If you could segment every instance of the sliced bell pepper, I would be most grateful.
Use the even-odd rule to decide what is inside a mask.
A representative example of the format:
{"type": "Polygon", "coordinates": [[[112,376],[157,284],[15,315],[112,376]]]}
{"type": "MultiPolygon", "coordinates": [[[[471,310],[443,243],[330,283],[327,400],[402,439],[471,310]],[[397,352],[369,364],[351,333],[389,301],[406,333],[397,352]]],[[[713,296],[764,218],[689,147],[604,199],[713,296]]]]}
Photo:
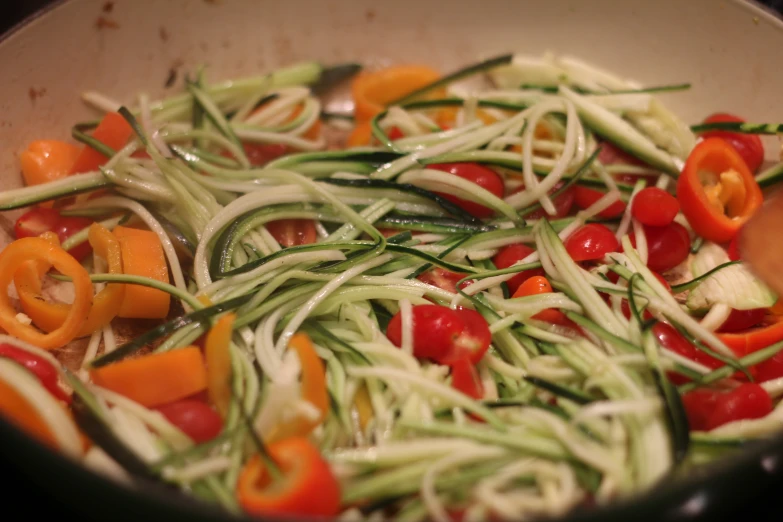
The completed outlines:
{"type": "MultiPolygon", "coordinates": [[[[355,104],[354,113],[357,122],[365,121],[384,111],[387,104],[413,92],[435,81],[440,77],[440,73],[426,66],[406,65],[398,65],[372,72],[362,72],[355,77],[352,83],[352,96],[355,104]]],[[[443,91],[430,93],[426,97],[442,97],[443,91]]]]}
{"type": "MultiPolygon", "coordinates": [[[[159,239],[155,233],[146,230],[117,226],[113,232],[121,247],[123,266],[123,270],[125,274],[148,277],[165,283],[169,283],[169,273],[163,249],[159,239]]],[[[156,319],[165,318],[168,314],[170,303],[170,295],[162,290],[138,285],[126,285],[125,294],[118,316],[124,318],[135,318],[156,319]]]]}
{"type": "Polygon", "coordinates": [[[211,403],[224,419],[228,412],[232,394],[231,383],[232,370],[231,363],[230,344],[234,321],[236,317],[232,312],[220,318],[207,334],[205,344],[205,357],[208,382],[207,386],[208,396],[211,403]]]}
{"type": "Polygon", "coordinates": [[[148,354],[134,359],[126,359],[90,370],[90,374],[95,384],[120,394],[147,407],[157,407],[199,393],[207,388],[207,374],[201,350],[194,345],[165,352],[148,354]]]}
{"type": "Polygon", "coordinates": [[[696,234],[708,240],[721,243],[730,241],[749,218],[756,212],[763,202],[763,195],[761,189],[743,159],[730,144],[719,138],[707,138],[695,147],[688,158],[677,183],[677,194],[682,212],[696,234]]]}
{"type": "Polygon", "coordinates": [[[31,326],[17,320],[17,313],[6,291],[0,292],[0,325],[5,331],[21,340],[45,349],[53,349],[61,347],[73,340],[84,325],[93,303],[93,287],[88,273],[78,261],[57,245],[46,239],[39,237],[29,237],[16,240],[7,246],[0,254],[0,288],[7,288],[13,280],[14,274],[28,262],[45,263],[56,268],[61,274],[71,276],[75,297],[61,325],[50,332],[43,334],[31,326]]]}
{"type": "Polygon", "coordinates": [[[739,358],[767,347],[779,341],[783,340],[783,317],[774,317],[774,319],[763,326],[751,329],[744,332],[732,333],[721,333],[717,334],[718,338],[731,349],[739,358]]]}
{"type": "Polygon", "coordinates": [[[237,498],[244,511],[254,516],[271,517],[297,516],[302,517],[333,517],[339,513],[341,497],[340,486],[326,461],[315,446],[303,437],[293,437],[270,444],[267,448],[270,458],[279,466],[282,477],[275,478],[268,470],[262,458],[258,455],[253,456],[244,466],[237,481],[237,498]]]}
{"type": "Polygon", "coordinates": [[[301,367],[301,398],[316,408],[319,412],[317,417],[306,418],[300,415],[277,425],[269,435],[268,440],[273,441],[299,436],[306,436],[323,421],[329,408],[329,404],[324,365],[314,348],[309,337],[303,333],[296,333],[289,342],[289,349],[295,350],[299,358],[301,367]]]}
{"type": "Polygon", "coordinates": [[[354,403],[358,416],[360,426],[362,430],[366,429],[367,425],[373,417],[373,409],[370,397],[366,384],[362,384],[358,389],[354,397],[354,403]]]}
{"type": "MultiPolygon", "coordinates": [[[[102,143],[115,150],[118,150],[125,146],[130,138],[133,134],[133,130],[129,123],[117,112],[108,112],[104,117],[95,130],[92,135],[94,139],[102,143]]],[[[70,174],[82,173],[96,171],[101,166],[105,164],[108,160],[106,156],[92,147],[85,145],[71,167],[70,174]]]]}
{"type": "MultiPolygon", "coordinates": [[[[47,332],[51,332],[62,326],[71,308],[70,304],[48,302],[41,297],[42,290],[41,277],[51,268],[48,264],[28,263],[16,272],[14,281],[23,311],[37,327],[47,332]]],[[[111,322],[117,315],[122,304],[125,292],[125,285],[113,283],[109,283],[95,296],[87,318],[77,334],[77,337],[87,336],[111,322]]],[[[95,223],[90,226],[88,237],[90,244],[97,254],[108,262],[109,274],[122,274],[122,261],[119,243],[112,233],[99,224],[95,223]]]]}
{"type": "Polygon", "coordinates": [[[26,185],[36,185],[57,180],[68,176],[74,163],[82,150],[76,145],[57,140],[37,140],[30,143],[27,148],[20,155],[20,164],[26,185]]]}

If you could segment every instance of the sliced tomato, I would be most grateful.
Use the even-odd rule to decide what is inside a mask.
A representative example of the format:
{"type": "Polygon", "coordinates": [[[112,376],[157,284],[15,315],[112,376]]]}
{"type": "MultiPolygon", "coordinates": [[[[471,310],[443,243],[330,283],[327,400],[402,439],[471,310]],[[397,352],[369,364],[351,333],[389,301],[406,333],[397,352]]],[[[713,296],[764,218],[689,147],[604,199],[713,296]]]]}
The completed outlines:
{"type": "MultiPolygon", "coordinates": [[[[517,243],[502,248],[493,258],[493,262],[498,269],[502,269],[510,267],[529,256],[536,251],[532,248],[522,243],[517,243]]],[[[519,287],[529,278],[535,276],[544,276],[544,271],[542,267],[536,269],[528,270],[518,273],[506,282],[512,295],[516,292],[519,287]]]]}
{"type": "Polygon", "coordinates": [[[595,223],[589,223],[576,230],[568,237],[564,243],[565,248],[573,260],[578,262],[585,261],[593,261],[602,259],[606,254],[618,251],[620,247],[619,243],[613,232],[603,225],[595,223]]]}
{"type": "MultiPolygon", "coordinates": [[[[290,148],[286,144],[243,143],[243,148],[249,161],[252,166],[263,166],[270,162],[283,156],[290,152],[290,148]]],[[[230,154],[226,153],[223,155],[230,157],[230,154]]]]}
{"type": "Polygon", "coordinates": [[[631,211],[634,218],[645,225],[656,226],[665,226],[673,222],[680,208],[679,201],[669,193],[657,187],[648,187],[643,189],[634,197],[631,211]]]}
{"type": "Polygon", "coordinates": [[[766,390],[756,383],[744,383],[734,389],[726,392],[708,389],[698,389],[682,395],[682,399],[688,418],[691,430],[709,431],[725,424],[740,420],[761,418],[772,412],[773,406],[772,400],[766,390]]]}
{"type": "MultiPolygon", "coordinates": [[[[525,215],[525,219],[535,220],[540,219],[558,219],[568,216],[575,201],[575,192],[574,187],[570,187],[560,194],[552,199],[552,201],[556,211],[554,215],[547,214],[543,207],[525,215]]],[[[547,193],[551,196],[555,192],[561,189],[565,182],[560,181],[547,193]]],[[[525,187],[522,185],[513,191],[512,194],[523,191],[525,187]]]]}
{"type": "MultiPolygon", "coordinates": [[[[643,167],[647,167],[648,165],[609,142],[604,141],[599,144],[601,148],[599,153],[598,160],[604,165],[610,165],[619,164],[643,167]]],[[[616,173],[612,176],[618,181],[624,183],[633,184],[640,179],[646,177],[642,175],[627,173],[616,173]]]]}
{"type": "Polygon", "coordinates": [[[36,376],[43,386],[55,397],[67,403],[71,402],[70,396],[63,391],[59,384],[59,377],[57,369],[48,361],[42,357],[23,349],[7,343],[2,343],[0,346],[0,357],[5,357],[14,361],[36,376]]]}
{"type": "MultiPolygon", "coordinates": [[[[440,267],[434,267],[434,268],[423,273],[416,278],[421,281],[439,288],[453,293],[457,293],[457,283],[467,275],[446,270],[440,267]]],[[[467,281],[460,286],[460,289],[463,289],[471,283],[467,281]]]]}
{"type": "MultiPolygon", "coordinates": [[[[491,193],[497,197],[502,199],[504,192],[504,184],[502,178],[494,171],[481,165],[474,163],[443,163],[426,165],[428,169],[438,170],[450,173],[475,184],[491,193]]],[[[484,218],[490,217],[495,214],[492,209],[474,202],[465,200],[449,194],[438,193],[445,199],[457,205],[475,217],[484,218]]]]}
{"type": "Polygon", "coordinates": [[[219,435],[223,428],[223,420],[217,412],[205,402],[189,399],[184,399],[155,408],[162,414],[174,425],[180,429],[196,443],[203,443],[213,439],[219,435]]]}
{"type": "Polygon", "coordinates": [[[483,385],[478,372],[473,363],[468,358],[462,358],[455,361],[451,366],[451,374],[452,378],[451,383],[453,388],[474,399],[478,400],[484,397],[484,392],[483,385]]]}
{"type": "MultiPolygon", "coordinates": [[[[59,212],[53,209],[36,207],[28,211],[17,220],[14,227],[15,237],[18,239],[26,237],[36,237],[47,231],[55,232],[61,243],[74,234],[90,226],[93,222],[87,218],[77,217],[66,217],[60,216],[59,212]]],[[[87,240],[67,251],[78,260],[83,260],[92,252],[92,248],[87,240]]]]}
{"type": "MultiPolygon", "coordinates": [[[[574,186],[574,201],[577,207],[581,209],[587,209],[606,194],[594,189],[578,185],[574,186]]],[[[626,207],[626,202],[619,200],[597,214],[598,216],[609,219],[621,216],[624,212],[626,207]]]]}
{"type": "MultiPolygon", "coordinates": [[[[686,228],[678,223],[674,222],[662,227],[643,226],[647,243],[648,255],[647,267],[657,272],[665,272],[677,266],[688,258],[690,250],[690,237],[686,228]]],[[[636,247],[635,234],[631,233],[629,237],[633,246],[636,247]]]]}
{"type": "Polygon", "coordinates": [[[304,219],[283,219],[269,222],[266,224],[266,228],[274,238],[282,247],[287,248],[292,246],[312,244],[316,242],[317,238],[317,234],[314,220],[304,219]]]}

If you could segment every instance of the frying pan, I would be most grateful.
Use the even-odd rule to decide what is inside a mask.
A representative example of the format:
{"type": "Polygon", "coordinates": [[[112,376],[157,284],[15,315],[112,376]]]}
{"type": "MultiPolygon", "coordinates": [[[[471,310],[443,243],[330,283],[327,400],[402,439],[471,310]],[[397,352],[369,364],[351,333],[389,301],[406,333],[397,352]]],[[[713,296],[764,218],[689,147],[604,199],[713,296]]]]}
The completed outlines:
{"type": "MultiPolygon", "coordinates": [[[[537,55],[550,51],[570,54],[648,85],[691,82],[694,88],[667,99],[668,105],[687,121],[696,121],[717,110],[741,114],[751,121],[783,121],[783,104],[774,103],[783,89],[783,69],[779,67],[779,49],[783,48],[783,22],[755,4],[740,0],[592,0],[485,0],[481,2],[400,0],[394,2],[273,0],[73,0],[57,2],[15,28],[0,41],[0,173],[0,190],[21,185],[17,155],[29,141],[39,138],[66,138],[71,125],[91,115],[78,100],[80,92],[92,88],[129,103],[140,90],[155,98],[180,87],[185,73],[201,63],[207,65],[209,77],[215,80],[271,70],[277,66],[314,59],[329,63],[352,61],[377,65],[394,62],[416,62],[434,65],[445,72],[481,58],[509,51],[537,55]]],[[[0,451],[49,493],[89,518],[119,520],[226,521],[238,518],[151,485],[140,484],[131,489],[105,479],[48,450],[0,419],[0,451]]],[[[609,507],[574,513],[570,521],[684,520],[726,514],[783,477],[783,436],[756,444],[739,454],[702,468],[686,480],[667,483],[641,496],[609,507]]],[[[0,214],[0,248],[8,242],[15,213],[0,214]]],[[[768,160],[774,161],[777,149],[773,140],[767,143],[768,160]]]]}

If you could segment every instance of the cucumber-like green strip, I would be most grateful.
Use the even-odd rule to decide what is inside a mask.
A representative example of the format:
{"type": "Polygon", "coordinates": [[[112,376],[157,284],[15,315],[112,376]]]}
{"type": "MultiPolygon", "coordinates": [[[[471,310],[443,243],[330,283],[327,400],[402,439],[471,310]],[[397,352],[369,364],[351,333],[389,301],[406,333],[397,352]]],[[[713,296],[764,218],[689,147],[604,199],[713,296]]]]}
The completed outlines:
{"type": "Polygon", "coordinates": [[[783,180],[783,161],[774,165],[768,169],[758,174],[755,178],[761,188],[765,188],[774,185],[782,180],[783,180]]]}
{"type": "Polygon", "coordinates": [[[95,359],[89,363],[90,368],[98,368],[119,361],[131,355],[153,341],[159,338],[174,332],[187,325],[207,320],[214,316],[226,311],[238,308],[252,298],[252,294],[246,294],[209,307],[203,308],[182,316],[178,317],[159,326],[137,337],[114,350],[95,359]]]}
{"type": "Polygon", "coordinates": [[[91,172],[82,174],[77,174],[43,184],[24,187],[0,192],[0,211],[17,209],[52,200],[64,198],[106,187],[113,186],[112,182],[99,172],[91,172]]]}
{"type": "Polygon", "coordinates": [[[242,144],[230,124],[223,115],[218,107],[205,91],[201,89],[194,83],[188,81],[186,84],[187,91],[192,95],[194,102],[198,104],[209,121],[228,139],[238,146],[240,155],[237,159],[246,167],[250,164],[244,152],[242,144]]]}
{"type": "MultiPolygon", "coordinates": [[[[783,340],[745,356],[737,360],[738,364],[745,368],[758,364],[771,358],[783,350],[783,340]]],[[[698,381],[694,381],[681,385],[678,389],[681,393],[685,393],[698,387],[704,385],[729,377],[734,373],[735,369],[727,365],[702,376],[698,381]]]]}
{"type": "Polygon", "coordinates": [[[387,106],[405,104],[414,100],[423,94],[439,88],[444,87],[454,82],[458,81],[475,74],[487,71],[498,66],[507,64],[511,62],[513,58],[513,54],[503,54],[460,69],[412,92],[406,95],[387,103],[387,106]]]}
{"type": "Polygon", "coordinates": [[[578,404],[583,405],[588,404],[596,400],[596,399],[578,389],[562,385],[540,378],[532,376],[525,376],[524,380],[538,388],[545,390],[555,395],[572,401],[578,404]]]}
{"type": "Polygon", "coordinates": [[[717,266],[702,275],[691,280],[690,281],[671,286],[672,293],[676,294],[693,289],[706,280],[710,276],[719,271],[732,265],[741,264],[742,260],[738,260],[734,261],[730,261],[717,266]]]}
{"type": "Polygon", "coordinates": [[[83,132],[75,126],[74,126],[71,133],[72,137],[76,140],[84,144],[109,158],[113,157],[118,152],[93,137],[83,132]]]}
{"type": "Polygon", "coordinates": [[[773,135],[783,133],[783,123],[772,124],[764,123],[728,122],[712,122],[693,125],[690,128],[692,132],[697,133],[709,131],[725,131],[750,134],[766,134],[773,135]]]}

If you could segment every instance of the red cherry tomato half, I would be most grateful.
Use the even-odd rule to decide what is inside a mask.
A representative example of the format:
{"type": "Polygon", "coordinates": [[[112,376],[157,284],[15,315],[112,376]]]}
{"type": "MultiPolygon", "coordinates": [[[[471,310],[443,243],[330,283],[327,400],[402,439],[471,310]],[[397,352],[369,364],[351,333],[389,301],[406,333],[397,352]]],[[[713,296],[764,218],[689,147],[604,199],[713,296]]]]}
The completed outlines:
{"type": "Polygon", "coordinates": [[[691,430],[709,431],[727,423],[740,420],[761,418],[772,412],[773,406],[771,398],[764,388],[755,383],[745,383],[728,392],[700,389],[684,394],[682,398],[688,417],[691,430]]]}
{"type": "Polygon", "coordinates": [[[219,414],[205,402],[189,399],[185,399],[161,406],[155,409],[167,418],[170,422],[181,430],[196,443],[202,443],[213,439],[219,435],[223,427],[223,421],[219,414]]]}
{"type": "MultiPolygon", "coordinates": [[[[536,250],[522,243],[505,246],[493,257],[492,261],[498,269],[503,269],[511,266],[524,259],[536,250]]],[[[545,271],[541,268],[519,272],[506,282],[512,295],[513,295],[524,281],[533,276],[543,276],[545,271]]]]}
{"type": "MultiPolygon", "coordinates": [[[[757,172],[763,162],[764,156],[764,150],[763,145],[759,136],[752,134],[735,133],[726,131],[715,130],[704,132],[700,134],[703,138],[714,137],[718,137],[729,143],[742,157],[747,165],[751,172],[757,172]]],[[[745,121],[737,116],[725,113],[716,113],[704,120],[704,123],[733,122],[737,122],[741,123],[745,121]]]]}
{"type": "Polygon", "coordinates": [[[293,246],[310,244],[315,243],[317,239],[317,235],[314,221],[307,219],[283,219],[269,222],[266,224],[266,228],[274,238],[282,247],[287,248],[293,246]]]}
{"type": "Polygon", "coordinates": [[[672,223],[679,211],[680,206],[678,200],[673,196],[667,192],[657,187],[648,187],[643,189],[634,197],[632,205],[632,216],[645,225],[656,226],[664,226],[672,223]]]}
{"type": "MultiPolygon", "coordinates": [[[[249,161],[252,166],[263,166],[270,162],[283,156],[290,152],[289,146],[282,144],[247,143],[246,143],[244,143],[243,148],[249,161]]],[[[234,157],[228,152],[222,154],[227,157],[234,157]]]]}
{"type": "Polygon", "coordinates": [[[404,135],[400,129],[398,127],[394,126],[389,130],[387,135],[390,140],[393,141],[404,137],[404,135]]]}
{"type": "MultiPolygon", "coordinates": [[[[474,163],[444,163],[427,165],[427,168],[447,172],[474,183],[501,199],[504,194],[504,186],[502,178],[494,171],[481,165],[474,163]]],[[[452,195],[439,193],[443,197],[449,201],[457,205],[467,212],[476,217],[481,218],[486,218],[494,215],[494,210],[474,202],[465,200],[452,195]]]]}
{"type": "MultiPolygon", "coordinates": [[[[437,305],[417,305],[412,308],[412,322],[413,352],[416,357],[432,359],[442,364],[449,364],[461,358],[467,358],[474,363],[478,362],[487,350],[491,341],[491,335],[488,325],[481,315],[474,311],[466,309],[456,310],[437,305]]],[[[396,313],[389,322],[386,334],[390,341],[397,346],[402,346],[402,322],[401,313],[396,313]]]]}
{"type": "MultiPolygon", "coordinates": [[[[554,215],[547,214],[543,207],[525,215],[525,219],[533,220],[542,219],[559,219],[565,217],[569,214],[574,203],[575,197],[574,187],[571,187],[552,199],[552,201],[556,211],[554,215]]],[[[549,192],[550,195],[557,191],[565,184],[561,181],[556,184],[549,192]]],[[[525,189],[523,184],[511,193],[518,193],[525,189]]]]}
{"type": "Polygon", "coordinates": [[[719,332],[739,332],[748,329],[761,323],[766,315],[766,308],[758,308],[760,309],[740,310],[733,309],[728,317],[717,330],[719,332]]]}
{"type": "MultiPolygon", "coordinates": [[[[605,195],[605,193],[584,186],[576,185],[574,188],[574,201],[577,207],[581,209],[587,209],[605,195]]],[[[596,215],[609,219],[621,216],[624,212],[626,207],[626,203],[620,200],[618,200],[596,215]]]]}
{"type": "Polygon", "coordinates": [[[468,358],[461,358],[454,362],[451,367],[451,373],[452,379],[451,383],[453,388],[472,398],[477,400],[483,398],[484,392],[481,380],[477,370],[468,358]]]}
{"type": "Polygon", "coordinates": [[[652,331],[660,345],[682,356],[699,363],[712,369],[716,369],[724,365],[722,362],[710,356],[697,348],[692,344],[673,327],[667,323],[659,322],[653,326],[652,331]]]}
{"type": "Polygon", "coordinates": [[[755,376],[757,382],[764,382],[783,377],[783,352],[778,352],[777,354],[754,367],[756,371],[755,376]]]}
{"type": "MultiPolygon", "coordinates": [[[[50,231],[58,235],[60,244],[74,234],[91,225],[92,221],[86,218],[78,217],[62,217],[57,210],[46,208],[35,208],[26,212],[16,221],[14,229],[16,238],[36,237],[45,232],[50,231]]],[[[67,251],[78,260],[82,260],[93,251],[89,242],[85,241],[67,251]]]]}
{"type": "MultiPolygon", "coordinates": [[[[453,293],[457,293],[457,283],[467,275],[446,270],[440,267],[436,267],[419,275],[416,279],[439,288],[453,293]]],[[[460,286],[460,289],[463,289],[471,283],[467,281],[460,286]]]]}
{"type": "MultiPolygon", "coordinates": [[[[677,266],[687,259],[690,251],[690,237],[686,228],[678,223],[674,222],[666,226],[660,227],[643,226],[647,242],[648,256],[647,266],[652,270],[658,272],[665,272],[677,266]]],[[[635,236],[631,232],[630,237],[632,245],[636,248],[635,236]]]]}
{"type": "Polygon", "coordinates": [[[600,260],[608,253],[617,251],[620,245],[613,232],[601,224],[591,223],[583,226],[572,233],[566,240],[564,244],[566,249],[573,260],[578,262],[587,261],[600,260]]]}
{"type": "Polygon", "coordinates": [[[0,344],[0,357],[5,357],[14,361],[36,376],[43,386],[55,397],[68,403],[72,400],[69,395],[65,393],[59,385],[58,374],[57,369],[47,360],[37,355],[7,343],[0,344]]]}
{"type": "MultiPolygon", "coordinates": [[[[601,147],[598,158],[599,161],[604,165],[622,164],[643,167],[647,166],[644,162],[620,149],[609,142],[601,142],[599,146],[601,147]]],[[[616,173],[612,175],[617,181],[630,184],[634,184],[638,179],[646,177],[642,175],[626,173],[616,173]]]]}

